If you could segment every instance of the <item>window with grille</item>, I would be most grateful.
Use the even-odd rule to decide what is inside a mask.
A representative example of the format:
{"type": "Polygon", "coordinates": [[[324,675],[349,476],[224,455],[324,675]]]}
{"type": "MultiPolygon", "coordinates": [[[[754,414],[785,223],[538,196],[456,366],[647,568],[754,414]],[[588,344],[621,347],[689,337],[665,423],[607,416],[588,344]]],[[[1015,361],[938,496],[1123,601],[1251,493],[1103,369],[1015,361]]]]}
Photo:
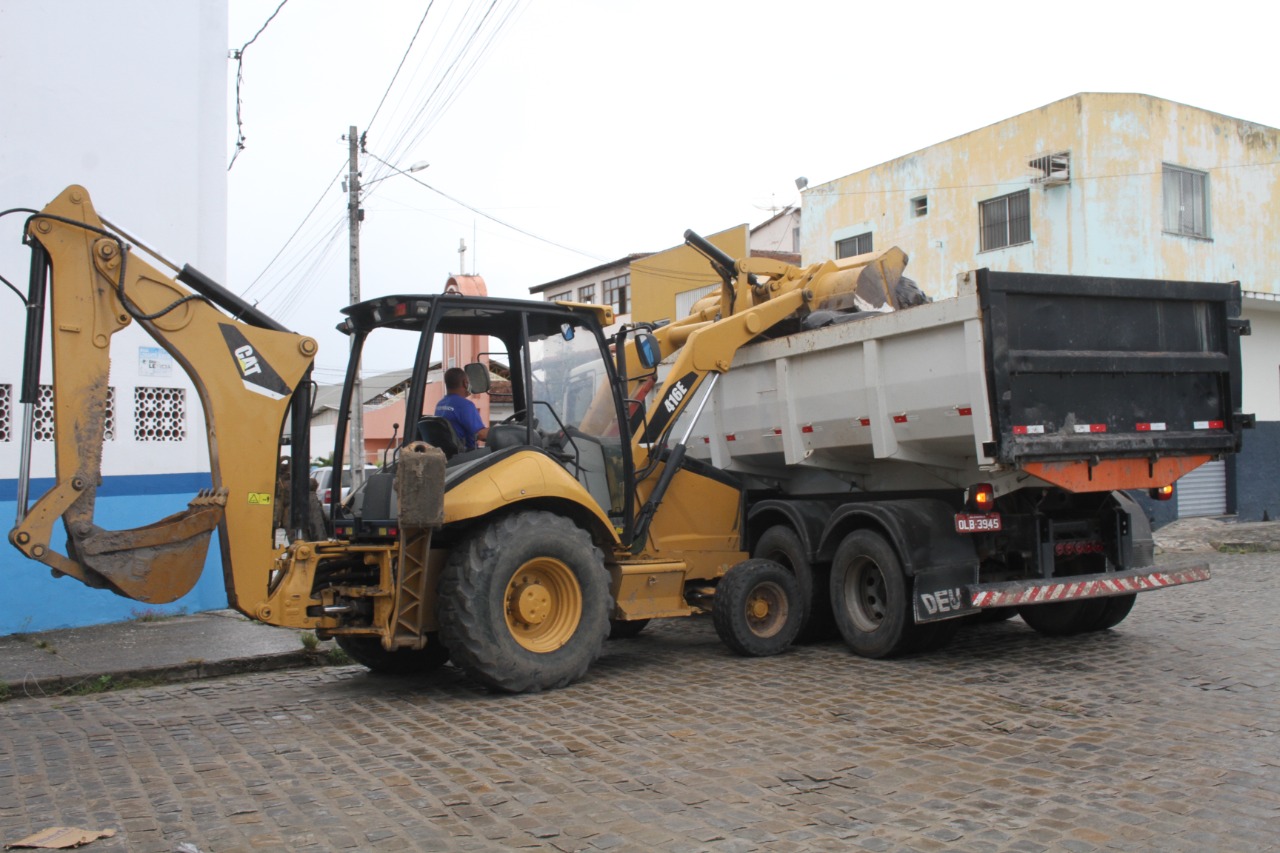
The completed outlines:
{"type": "Polygon", "coordinates": [[[185,441],[185,389],[140,386],[135,389],[135,440],[140,442],[185,441]]]}
{"type": "MultiPolygon", "coordinates": [[[[55,414],[53,389],[51,385],[40,385],[34,412],[32,438],[36,441],[53,441],[55,437],[55,414]]],[[[115,387],[107,388],[106,410],[103,421],[103,440],[115,440],[115,387]]],[[[8,385],[5,391],[5,419],[7,427],[10,407],[8,385]]],[[[9,431],[6,427],[6,436],[3,440],[8,440],[9,431]]]]}
{"type": "Polygon", "coordinates": [[[604,280],[603,285],[604,304],[612,306],[616,314],[624,314],[628,311],[630,277],[628,273],[617,277],[604,280]]]}
{"type": "Polygon", "coordinates": [[[1164,231],[1171,233],[1199,237],[1208,237],[1208,215],[1209,211],[1206,173],[1165,164],[1163,170],[1164,231]]]}
{"type": "Polygon", "coordinates": [[[570,301],[572,296],[572,291],[565,291],[547,297],[547,300],[552,302],[559,301],[570,301]]]}
{"type": "Polygon", "coordinates": [[[843,258],[871,252],[873,244],[871,231],[842,240],[836,241],[836,258],[843,258]]]}
{"type": "Polygon", "coordinates": [[[1031,242],[1029,200],[1029,190],[1023,190],[1018,192],[980,202],[981,224],[980,228],[981,250],[984,251],[1031,242]]]}
{"type": "Polygon", "coordinates": [[[0,441],[7,442],[11,440],[12,434],[12,385],[5,384],[0,386],[0,441]]]}
{"type": "Polygon", "coordinates": [[[928,200],[927,196],[922,196],[911,199],[911,208],[913,216],[918,217],[926,216],[928,212],[928,200]]]}
{"type": "Polygon", "coordinates": [[[586,303],[595,303],[596,288],[595,284],[591,284],[579,287],[579,302],[586,303]]]}

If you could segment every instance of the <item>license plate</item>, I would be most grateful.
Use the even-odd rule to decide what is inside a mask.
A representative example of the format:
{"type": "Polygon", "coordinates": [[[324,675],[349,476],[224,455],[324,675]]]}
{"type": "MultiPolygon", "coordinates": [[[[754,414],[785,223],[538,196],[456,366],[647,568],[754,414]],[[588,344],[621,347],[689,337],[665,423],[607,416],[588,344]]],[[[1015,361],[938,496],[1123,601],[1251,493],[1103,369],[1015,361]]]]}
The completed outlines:
{"type": "Polygon", "coordinates": [[[998,513],[980,514],[959,513],[955,514],[955,530],[960,533],[974,533],[996,531],[1002,530],[1002,522],[1001,517],[998,513]]]}

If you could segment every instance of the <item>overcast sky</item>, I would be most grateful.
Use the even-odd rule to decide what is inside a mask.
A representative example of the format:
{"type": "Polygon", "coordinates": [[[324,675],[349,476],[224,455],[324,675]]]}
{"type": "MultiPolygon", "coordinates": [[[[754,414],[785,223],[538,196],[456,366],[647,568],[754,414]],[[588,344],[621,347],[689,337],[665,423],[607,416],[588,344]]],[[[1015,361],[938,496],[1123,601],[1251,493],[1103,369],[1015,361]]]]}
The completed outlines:
{"type": "MultiPolygon", "coordinates": [[[[241,93],[244,146],[230,172],[229,282],[294,328],[321,338],[320,380],[332,381],[345,361],[341,337],[329,334],[348,295],[345,197],[333,178],[345,167],[347,126],[368,130],[368,151],[403,169],[423,160],[432,165],[413,176],[465,204],[524,231],[511,230],[363,157],[365,181],[391,176],[369,187],[361,246],[364,295],[441,291],[448,274],[460,272],[459,240],[467,242],[466,271],[483,275],[492,295],[528,297],[528,287],[628,254],[674,246],[686,227],[707,233],[768,218],[769,208],[799,201],[793,179],[804,174],[813,186],[1082,91],[1142,92],[1275,127],[1280,126],[1280,99],[1274,91],[1273,37],[1263,3],[889,3],[728,0],[541,0],[381,0],[289,0],[244,54],[241,93]],[[267,267],[319,199],[315,213],[271,267],[267,267]],[[389,86],[429,5],[429,12],[394,86],[389,86]]],[[[247,43],[279,5],[279,0],[230,0],[229,48],[247,43]]],[[[366,373],[403,367],[393,356],[370,353],[366,373]]],[[[236,136],[234,102],[229,114],[228,159],[236,136]]],[[[234,100],[236,62],[228,62],[229,95],[234,100]]]]}

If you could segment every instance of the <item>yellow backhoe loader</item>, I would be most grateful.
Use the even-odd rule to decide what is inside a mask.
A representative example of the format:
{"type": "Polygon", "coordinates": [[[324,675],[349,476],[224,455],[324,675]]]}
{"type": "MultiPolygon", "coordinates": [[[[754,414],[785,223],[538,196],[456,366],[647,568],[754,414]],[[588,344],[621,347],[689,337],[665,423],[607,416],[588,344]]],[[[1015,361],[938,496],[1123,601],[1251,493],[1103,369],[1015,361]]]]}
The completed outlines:
{"type": "MultiPolygon", "coordinates": [[[[672,426],[706,380],[728,369],[736,348],[810,303],[817,287],[854,292],[860,283],[879,304],[901,268],[901,252],[800,270],[770,261],[756,261],[751,275],[695,236],[696,244],[716,256],[726,280],[719,297],[699,306],[693,315],[659,329],[625,328],[609,341],[601,330],[614,320],[608,307],[440,295],[384,295],[344,309],[343,328],[355,341],[341,412],[348,412],[355,366],[367,337],[373,332],[408,335],[417,354],[406,411],[419,414],[392,464],[371,477],[349,506],[329,505],[330,537],[313,542],[295,535],[305,528],[309,370],[318,348],[312,338],[292,333],[190,267],[171,264],[98,216],[84,187],[71,186],[27,222],[25,237],[33,252],[23,402],[34,400],[47,307],[52,348],[57,461],[55,485],[32,505],[28,499],[29,443],[25,447],[14,546],[59,574],[145,602],[170,602],[192,588],[203,566],[211,534],[218,530],[227,595],[233,608],[267,624],[314,629],[375,670],[420,671],[452,659],[479,682],[502,691],[529,691],[563,686],[584,675],[608,636],[635,633],[650,619],[705,612],[719,599],[721,632],[738,652],[756,655],[780,653],[796,635],[805,610],[794,576],[775,563],[749,559],[742,522],[743,492],[737,478],[685,456],[685,444],[670,441],[672,426]],[[92,522],[101,464],[111,336],[136,321],[187,371],[205,407],[213,488],[196,496],[186,511],[136,530],[104,531],[92,522]],[[438,334],[484,335],[501,342],[510,367],[516,414],[491,428],[485,448],[459,453],[422,405],[432,344],[438,334]],[[288,419],[296,457],[287,486],[277,482],[280,434],[288,419]],[[677,353],[653,406],[631,395],[654,388],[657,364],[677,353]],[[293,509],[284,545],[274,525],[282,501],[293,509]],[[50,541],[60,515],[67,533],[65,554],[50,541]]],[[[488,372],[472,369],[473,391],[485,391],[488,372]]],[[[337,441],[332,464],[343,466],[342,440],[337,441]]]]}

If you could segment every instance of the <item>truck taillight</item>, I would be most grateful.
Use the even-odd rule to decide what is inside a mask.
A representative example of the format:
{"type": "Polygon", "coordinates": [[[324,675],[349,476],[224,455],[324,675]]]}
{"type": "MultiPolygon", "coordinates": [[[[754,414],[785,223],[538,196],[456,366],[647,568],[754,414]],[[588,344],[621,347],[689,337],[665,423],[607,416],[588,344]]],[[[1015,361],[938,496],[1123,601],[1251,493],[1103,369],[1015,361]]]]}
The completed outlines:
{"type": "Polygon", "coordinates": [[[1170,484],[1148,490],[1151,499],[1162,501],[1166,501],[1171,499],[1174,493],[1174,486],[1170,484]]]}
{"type": "Polygon", "coordinates": [[[331,489],[325,488],[323,495],[322,503],[328,505],[331,501],[331,489]]]}
{"type": "Polygon", "coordinates": [[[991,512],[994,508],[994,489],[992,485],[983,483],[974,485],[970,488],[967,505],[971,511],[982,512],[991,512]]]}

